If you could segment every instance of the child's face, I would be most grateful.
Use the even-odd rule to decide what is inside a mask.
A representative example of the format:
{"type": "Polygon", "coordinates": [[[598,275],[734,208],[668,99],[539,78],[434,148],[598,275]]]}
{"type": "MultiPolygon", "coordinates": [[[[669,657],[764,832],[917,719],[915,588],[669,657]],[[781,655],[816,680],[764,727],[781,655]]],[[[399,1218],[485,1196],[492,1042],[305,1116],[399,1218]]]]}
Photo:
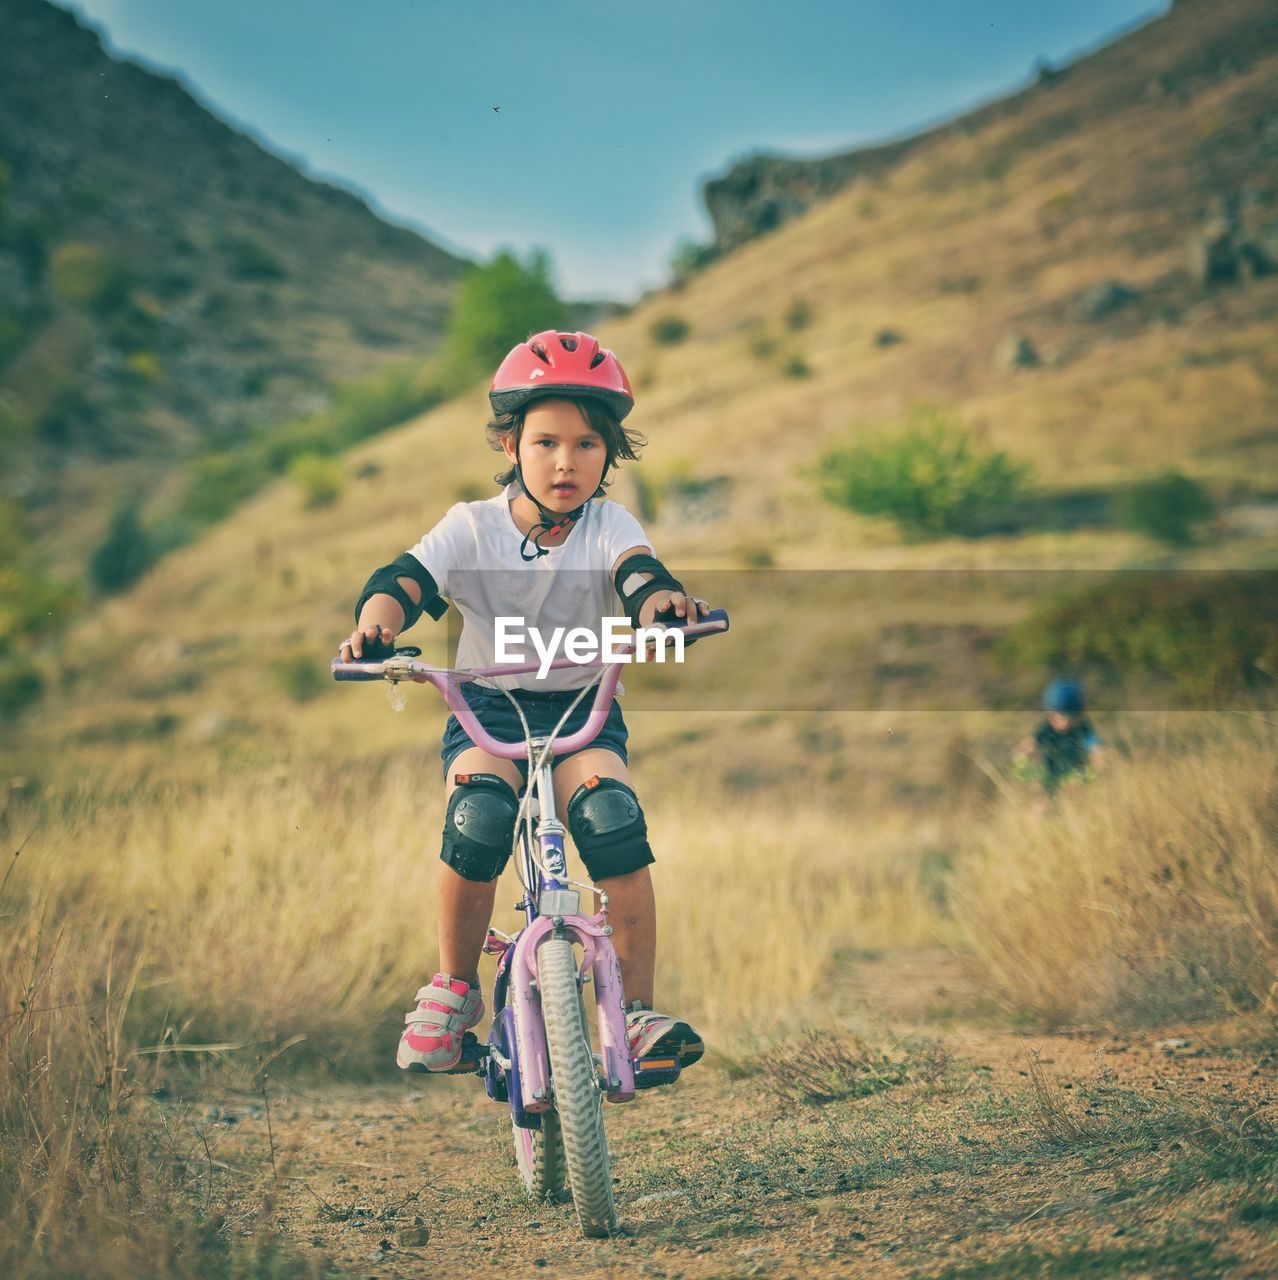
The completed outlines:
{"type": "Polygon", "coordinates": [[[1049,711],[1046,716],[1051,727],[1058,733],[1067,731],[1074,723],[1075,717],[1061,712],[1049,711]]]}
{"type": "MultiPolygon", "coordinates": [[[[587,501],[593,496],[602,478],[607,455],[604,439],[593,430],[576,403],[566,400],[545,399],[534,402],[526,414],[519,449],[524,479],[533,495],[544,507],[557,512],[567,512],[587,501]]],[[[516,461],[513,443],[506,437],[502,446],[511,462],[516,461]]]]}

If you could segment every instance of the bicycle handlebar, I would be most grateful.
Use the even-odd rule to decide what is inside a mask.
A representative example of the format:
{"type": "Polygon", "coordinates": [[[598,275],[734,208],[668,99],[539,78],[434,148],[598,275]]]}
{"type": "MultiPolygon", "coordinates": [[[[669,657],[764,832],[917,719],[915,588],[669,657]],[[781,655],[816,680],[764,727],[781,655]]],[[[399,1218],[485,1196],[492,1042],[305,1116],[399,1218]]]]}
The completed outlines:
{"type": "MultiPolygon", "coordinates": [[[[331,663],[333,678],[340,681],[366,681],[390,678],[431,684],[439,690],[461,726],[478,747],[499,758],[522,759],[527,753],[527,743],[501,742],[487,733],[460,692],[460,686],[477,678],[528,674],[542,669],[539,663],[500,666],[460,672],[437,668],[411,657],[394,657],[370,662],[343,662],[339,657],[331,663]]],[[[564,754],[581,749],[594,739],[602,727],[621,673],[621,663],[605,662],[601,658],[588,662],[560,659],[549,664],[549,670],[609,666],[598,684],[589,717],[581,729],[565,738],[554,740],[554,754],[564,754]]],[[[698,622],[676,626],[667,624],[665,629],[695,636],[726,632],[730,625],[726,610],[716,608],[698,622]]],[[[634,653],[633,641],[619,652],[634,653]]]]}

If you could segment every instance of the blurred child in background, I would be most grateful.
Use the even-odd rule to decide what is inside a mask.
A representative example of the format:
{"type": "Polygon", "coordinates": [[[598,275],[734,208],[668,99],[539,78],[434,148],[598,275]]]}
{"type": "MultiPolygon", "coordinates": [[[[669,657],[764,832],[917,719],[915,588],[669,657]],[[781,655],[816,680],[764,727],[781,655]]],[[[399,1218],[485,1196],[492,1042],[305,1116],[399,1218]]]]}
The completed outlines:
{"type": "Polygon", "coordinates": [[[1054,796],[1066,782],[1090,779],[1104,767],[1105,752],[1102,741],[1085,712],[1085,700],[1082,687],[1075,679],[1059,678],[1050,682],[1044,691],[1043,706],[1045,717],[1042,723],[1019,743],[1012,754],[1017,776],[1038,778],[1049,796],[1054,796]]]}

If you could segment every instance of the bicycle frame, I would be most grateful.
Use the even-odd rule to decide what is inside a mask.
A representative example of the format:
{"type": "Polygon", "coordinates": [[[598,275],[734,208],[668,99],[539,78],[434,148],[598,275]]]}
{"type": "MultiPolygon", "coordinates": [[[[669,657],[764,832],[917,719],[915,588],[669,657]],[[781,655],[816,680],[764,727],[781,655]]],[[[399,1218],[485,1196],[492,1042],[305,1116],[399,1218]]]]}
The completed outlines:
{"type": "MultiPolygon", "coordinates": [[[[620,676],[620,664],[609,663],[596,688],[591,713],[581,730],[549,743],[544,737],[518,743],[495,740],[482,726],[458,686],[477,677],[509,676],[539,671],[538,664],[510,665],[458,672],[433,667],[414,658],[399,656],[381,662],[349,663],[333,660],[333,675],[340,680],[392,679],[434,684],[475,745],[500,759],[528,758],[530,795],[527,815],[519,834],[519,855],[525,894],[517,906],[525,912],[526,924],[512,940],[490,930],[484,951],[498,958],[489,1042],[479,1065],[489,1097],[509,1103],[516,1127],[539,1129],[542,1115],[553,1107],[546,1035],[537,990],[537,947],[548,937],[571,937],[584,951],[578,984],[593,980],[604,1092],[609,1102],[627,1102],[635,1097],[635,1068],[629,1056],[621,970],[611,938],[605,894],[598,914],[592,917],[580,913],[580,893],[568,883],[563,825],[555,814],[552,757],[587,747],[602,728],[620,676]]],[[[727,615],[717,610],[705,620],[678,628],[687,636],[727,630],[727,615]]],[[[559,659],[549,669],[595,667],[604,664],[559,659]]]]}

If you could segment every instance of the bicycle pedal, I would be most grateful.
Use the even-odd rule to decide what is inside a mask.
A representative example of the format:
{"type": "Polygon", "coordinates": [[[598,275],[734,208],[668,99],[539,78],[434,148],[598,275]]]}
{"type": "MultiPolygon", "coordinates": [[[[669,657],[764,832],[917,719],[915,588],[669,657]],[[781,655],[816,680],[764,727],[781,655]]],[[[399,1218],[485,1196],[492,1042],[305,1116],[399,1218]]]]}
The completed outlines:
{"type": "Polygon", "coordinates": [[[488,1045],[480,1043],[476,1035],[470,1031],[464,1033],[461,1057],[454,1067],[438,1074],[459,1074],[468,1075],[482,1073],[488,1054],[488,1045]]]}
{"type": "Polygon", "coordinates": [[[681,1066],[677,1056],[671,1055],[653,1056],[635,1060],[633,1064],[636,1090],[652,1088],[672,1083],[680,1077],[681,1066]]]}

